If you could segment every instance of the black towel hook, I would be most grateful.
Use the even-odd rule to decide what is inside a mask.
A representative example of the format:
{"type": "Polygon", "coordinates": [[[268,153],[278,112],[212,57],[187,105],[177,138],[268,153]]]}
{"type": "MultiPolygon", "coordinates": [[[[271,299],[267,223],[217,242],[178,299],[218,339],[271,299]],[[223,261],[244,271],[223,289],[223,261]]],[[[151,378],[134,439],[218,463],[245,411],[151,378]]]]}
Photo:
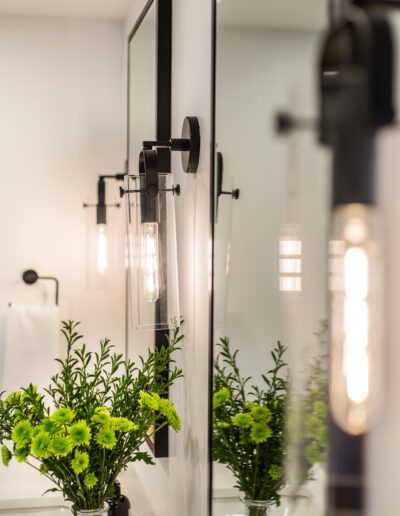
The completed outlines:
{"type": "Polygon", "coordinates": [[[27,284],[30,285],[35,283],[39,280],[47,280],[54,281],[55,283],[55,304],[58,305],[59,299],[59,282],[57,278],[49,276],[39,276],[37,272],[34,270],[30,269],[23,272],[22,277],[23,281],[27,284]]]}

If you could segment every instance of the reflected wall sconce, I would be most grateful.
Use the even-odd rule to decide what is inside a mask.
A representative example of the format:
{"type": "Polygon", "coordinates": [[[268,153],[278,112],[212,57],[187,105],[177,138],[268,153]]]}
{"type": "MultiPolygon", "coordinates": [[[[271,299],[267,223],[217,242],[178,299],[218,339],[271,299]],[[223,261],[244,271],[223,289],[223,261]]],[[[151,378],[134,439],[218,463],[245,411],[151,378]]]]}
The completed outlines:
{"type": "Polygon", "coordinates": [[[153,329],[169,328],[171,318],[179,316],[179,309],[177,279],[177,268],[174,197],[180,195],[180,186],[172,184],[172,173],[159,173],[159,161],[158,150],[145,148],[140,154],[139,161],[139,175],[129,175],[129,189],[120,188],[121,197],[127,195],[128,202],[129,232],[129,266],[132,272],[131,297],[133,309],[133,322],[136,328],[153,329]]]}
{"type": "Polygon", "coordinates": [[[87,275],[89,288],[104,288],[111,287],[113,283],[113,273],[117,264],[115,263],[116,249],[116,245],[114,241],[115,230],[112,226],[109,215],[108,208],[119,208],[121,204],[106,204],[106,180],[111,179],[118,181],[124,181],[126,173],[120,173],[113,175],[100,175],[97,184],[97,204],[83,204],[83,208],[96,208],[95,220],[90,214],[88,217],[88,252],[87,275]]]}
{"type": "Polygon", "coordinates": [[[394,123],[393,92],[393,64],[394,60],[393,37],[389,23],[384,16],[352,7],[347,19],[328,34],[323,48],[320,71],[320,102],[321,116],[319,131],[321,144],[331,147],[333,158],[332,211],[332,238],[330,242],[330,315],[331,337],[330,366],[330,405],[335,422],[346,434],[359,435],[368,431],[376,418],[381,401],[383,348],[384,342],[382,327],[383,308],[382,303],[382,272],[380,268],[380,248],[377,241],[377,218],[375,141],[378,130],[394,123]]]}
{"type": "Polygon", "coordinates": [[[221,152],[216,152],[216,166],[217,178],[216,176],[217,184],[217,193],[216,191],[217,197],[224,195],[229,195],[235,200],[239,199],[240,195],[240,190],[236,188],[229,191],[224,191],[223,186],[223,177],[224,171],[223,156],[221,152]]]}
{"type": "Polygon", "coordinates": [[[216,207],[215,212],[216,220],[217,222],[220,200],[220,196],[229,196],[235,200],[239,199],[240,195],[240,190],[238,189],[224,190],[223,183],[224,185],[224,165],[223,156],[221,152],[216,152],[216,160],[215,164],[216,170],[216,192],[215,199],[216,207]]]}

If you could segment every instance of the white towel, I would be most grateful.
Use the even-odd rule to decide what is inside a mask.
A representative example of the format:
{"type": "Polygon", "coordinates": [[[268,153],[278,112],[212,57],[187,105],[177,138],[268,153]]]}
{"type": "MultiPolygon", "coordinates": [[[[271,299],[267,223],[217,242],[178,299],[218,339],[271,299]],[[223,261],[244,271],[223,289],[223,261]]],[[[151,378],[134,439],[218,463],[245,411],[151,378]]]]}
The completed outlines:
{"type": "Polygon", "coordinates": [[[54,359],[60,357],[60,331],[59,310],[57,306],[22,305],[11,305],[8,310],[4,343],[2,370],[0,375],[1,391],[11,392],[27,386],[31,383],[37,386],[42,394],[44,388],[49,386],[51,376],[57,372],[58,367],[54,359]]]}

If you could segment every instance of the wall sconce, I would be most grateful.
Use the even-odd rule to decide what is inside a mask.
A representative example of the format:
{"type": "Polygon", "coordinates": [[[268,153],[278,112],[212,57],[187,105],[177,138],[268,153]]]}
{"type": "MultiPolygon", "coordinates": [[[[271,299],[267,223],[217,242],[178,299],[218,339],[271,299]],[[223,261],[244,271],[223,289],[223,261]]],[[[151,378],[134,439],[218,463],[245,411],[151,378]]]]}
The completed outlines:
{"type": "Polygon", "coordinates": [[[320,73],[321,116],[320,125],[320,139],[322,144],[331,148],[333,156],[332,239],[330,243],[330,315],[331,337],[330,368],[330,398],[332,414],[338,426],[347,434],[360,435],[368,431],[376,418],[381,400],[384,345],[382,322],[382,275],[380,269],[380,247],[377,242],[375,139],[377,130],[394,122],[393,97],[393,46],[391,28],[384,16],[352,7],[347,19],[328,35],[323,49],[320,73]]]}
{"type": "Polygon", "coordinates": [[[139,164],[139,175],[129,175],[129,189],[120,188],[121,196],[127,195],[128,202],[129,236],[128,240],[129,260],[129,267],[132,279],[130,283],[133,323],[135,327],[146,329],[167,329],[170,325],[171,318],[179,316],[178,281],[176,247],[174,195],[180,195],[180,185],[172,185],[172,173],[158,173],[158,150],[145,149],[140,153],[139,164]]]}
{"type": "Polygon", "coordinates": [[[117,270],[118,246],[115,240],[117,228],[113,224],[107,208],[119,208],[121,204],[106,205],[106,179],[112,179],[118,181],[123,181],[126,174],[121,174],[111,175],[101,175],[98,180],[97,187],[97,204],[83,204],[83,208],[96,208],[96,213],[94,218],[91,211],[88,215],[87,256],[87,275],[88,287],[93,289],[114,287],[114,273],[117,270]]]}
{"type": "Polygon", "coordinates": [[[189,173],[196,173],[198,169],[200,156],[200,128],[198,118],[193,116],[189,116],[184,119],[182,130],[182,136],[178,139],[171,139],[167,141],[143,141],[143,150],[149,150],[155,148],[165,148],[171,151],[181,151],[182,165],[184,172],[189,173]]]}

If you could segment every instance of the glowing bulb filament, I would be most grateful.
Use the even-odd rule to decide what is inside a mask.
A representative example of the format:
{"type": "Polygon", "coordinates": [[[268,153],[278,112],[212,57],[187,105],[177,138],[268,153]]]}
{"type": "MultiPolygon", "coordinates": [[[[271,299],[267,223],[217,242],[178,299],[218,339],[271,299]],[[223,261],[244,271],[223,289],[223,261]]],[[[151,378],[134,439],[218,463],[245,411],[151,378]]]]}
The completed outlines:
{"type": "Polygon", "coordinates": [[[142,242],[142,248],[141,259],[142,273],[143,291],[146,301],[153,303],[159,298],[159,292],[160,288],[159,281],[159,267],[158,244],[158,223],[143,223],[142,242]]]}
{"type": "Polygon", "coordinates": [[[346,252],[344,258],[344,288],[345,294],[344,317],[344,356],[343,371],[347,384],[347,394],[351,401],[358,404],[366,400],[369,394],[369,361],[367,352],[369,332],[369,311],[367,303],[369,267],[367,253],[359,247],[350,247],[346,252]]]}
{"type": "Polygon", "coordinates": [[[330,261],[329,274],[331,294],[330,308],[331,336],[330,365],[331,378],[330,383],[330,396],[332,413],[337,424],[346,432],[353,435],[359,435],[371,429],[378,416],[382,394],[382,368],[384,339],[382,329],[381,264],[378,247],[374,235],[377,231],[376,214],[372,207],[359,204],[350,204],[336,207],[333,215],[332,240],[330,244],[330,261]]]}

